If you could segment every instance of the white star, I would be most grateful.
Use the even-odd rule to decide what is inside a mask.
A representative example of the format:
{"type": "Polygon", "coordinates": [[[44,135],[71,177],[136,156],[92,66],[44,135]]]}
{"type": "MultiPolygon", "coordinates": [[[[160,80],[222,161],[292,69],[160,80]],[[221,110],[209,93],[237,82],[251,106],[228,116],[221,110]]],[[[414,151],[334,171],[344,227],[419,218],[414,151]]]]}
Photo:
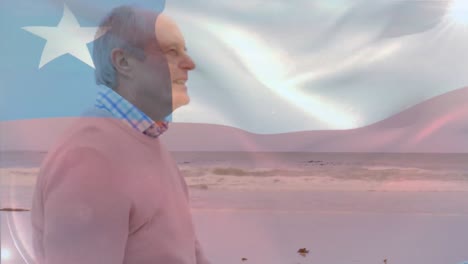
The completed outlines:
{"type": "MultiPolygon", "coordinates": [[[[76,18],[65,4],[62,18],[57,27],[31,26],[21,28],[44,39],[48,41],[47,42],[42,53],[39,69],[53,60],[65,54],[69,54],[77,58],[83,62],[94,68],[93,61],[86,44],[94,41],[96,32],[98,28],[96,27],[81,27],[76,18]]],[[[96,38],[102,35],[102,33],[96,37],[96,38]]]]}

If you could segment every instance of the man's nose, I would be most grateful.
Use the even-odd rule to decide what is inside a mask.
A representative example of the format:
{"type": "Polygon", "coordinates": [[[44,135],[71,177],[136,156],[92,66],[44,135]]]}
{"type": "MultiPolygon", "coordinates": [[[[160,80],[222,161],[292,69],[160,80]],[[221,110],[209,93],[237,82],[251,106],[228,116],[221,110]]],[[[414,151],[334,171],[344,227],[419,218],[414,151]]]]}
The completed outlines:
{"type": "Polygon", "coordinates": [[[190,56],[186,54],[185,58],[181,61],[180,66],[183,69],[188,70],[192,70],[196,68],[196,66],[194,62],[190,56]]]}

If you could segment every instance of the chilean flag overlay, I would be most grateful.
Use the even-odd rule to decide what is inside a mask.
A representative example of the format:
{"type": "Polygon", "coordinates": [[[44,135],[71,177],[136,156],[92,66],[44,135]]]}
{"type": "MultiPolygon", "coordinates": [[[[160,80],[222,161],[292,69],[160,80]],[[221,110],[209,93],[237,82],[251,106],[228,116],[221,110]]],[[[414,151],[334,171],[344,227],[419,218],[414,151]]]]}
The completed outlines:
{"type": "MultiPolygon", "coordinates": [[[[262,2],[255,4],[233,4],[228,1],[203,1],[197,3],[149,1],[131,2],[142,7],[167,13],[175,19],[184,33],[189,51],[197,65],[197,70],[191,73],[188,84],[191,103],[173,113],[174,123],[213,124],[237,128],[253,134],[271,134],[323,130],[345,130],[365,127],[386,119],[433,98],[465,87],[468,82],[466,45],[468,41],[466,10],[468,5],[462,0],[432,1],[351,1],[346,0],[320,1],[298,1],[286,4],[262,2]]],[[[1,102],[0,121],[10,121],[79,116],[87,106],[92,105],[96,92],[91,54],[94,34],[100,20],[110,9],[129,1],[37,1],[22,0],[0,2],[3,61],[1,68],[1,102]]],[[[445,108],[454,107],[451,101],[440,102],[440,109],[432,109],[430,114],[447,116],[437,120],[428,120],[427,129],[442,129],[447,120],[460,119],[461,110],[445,108]]]]}
{"type": "MultiPolygon", "coordinates": [[[[198,195],[193,202],[198,214],[197,223],[209,256],[218,263],[237,263],[241,261],[265,263],[303,263],[307,251],[314,262],[411,263],[465,263],[467,209],[468,95],[468,0],[302,0],[292,1],[172,0],[168,1],[138,0],[0,0],[0,27],[2,59],[0,66],[0,155],[0,160],[26,152],[47,152],[56,140],[95,100],[98,87],[95,82],[92,55],[93,43],[99,22],[114,7],[131,4],[169,15],[176,21],[186,40],[188,52],[198,67],[189,73],[187,85],[191,102],[172,113],[169,129],[161,138],[170,151],[179,154],[177,158],[191,191],[198,195]],[[297,167],[282,170],[273,167],[290,163],[297,167]],[[253,168],[236,167],[237,158],[253,168]],[[290,257],[299,247],[301,255],[296,260],[290,257]],[[353,163],[355,156],[363,160],[361,165],[353,163]]],[[[11,226],[1,225],[3,234],[10,231],[20,245],[7,241],[2,249],[2,260],[21,259],[30,264],[29,219],[19,214],[9,214],[11,226]]],[[[10,193],[1,197],[20,195],[37,173],[37,168],[1,168],[0,177],[13,179],[7,189],[10,193]]]]}

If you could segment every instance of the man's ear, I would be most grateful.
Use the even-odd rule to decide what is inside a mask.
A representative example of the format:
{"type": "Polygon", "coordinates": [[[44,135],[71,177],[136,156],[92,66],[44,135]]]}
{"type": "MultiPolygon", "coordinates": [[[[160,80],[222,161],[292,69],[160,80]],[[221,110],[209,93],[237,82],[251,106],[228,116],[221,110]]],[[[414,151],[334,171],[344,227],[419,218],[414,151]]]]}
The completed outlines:
{"type": "Polygon", "coordinates": [[[114,67],[119,74],[124,76],[128,78],[131,78],[132,74],[132,69],[130,61],[129,63],[129,59],[128,54],[122,49],[116,48],[112,50],[111,55],[111,61],[114,67]]]}

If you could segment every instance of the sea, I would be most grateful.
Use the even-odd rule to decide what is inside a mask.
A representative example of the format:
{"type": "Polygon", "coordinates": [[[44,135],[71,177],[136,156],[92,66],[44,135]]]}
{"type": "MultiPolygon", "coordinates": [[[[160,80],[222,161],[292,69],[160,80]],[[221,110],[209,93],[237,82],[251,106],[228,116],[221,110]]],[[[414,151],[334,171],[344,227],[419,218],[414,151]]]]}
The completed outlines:
{"type": "MultiPolygon", "coordinates": [[[[288,191],[302,190],[385,191],[468,191],[468,154],[462,153],[444,154],[432,153],[321,153],[299,152],[172,152],[180,170],[190,188],[197,189],[209,189],[259,191],[265,190],[288,191]]],[[[28,189],[33,186],[41,163],[47,152],[12,152],[0,152],[0,184],[3,195],[5,188],[11,187],[28,189]]]]}

